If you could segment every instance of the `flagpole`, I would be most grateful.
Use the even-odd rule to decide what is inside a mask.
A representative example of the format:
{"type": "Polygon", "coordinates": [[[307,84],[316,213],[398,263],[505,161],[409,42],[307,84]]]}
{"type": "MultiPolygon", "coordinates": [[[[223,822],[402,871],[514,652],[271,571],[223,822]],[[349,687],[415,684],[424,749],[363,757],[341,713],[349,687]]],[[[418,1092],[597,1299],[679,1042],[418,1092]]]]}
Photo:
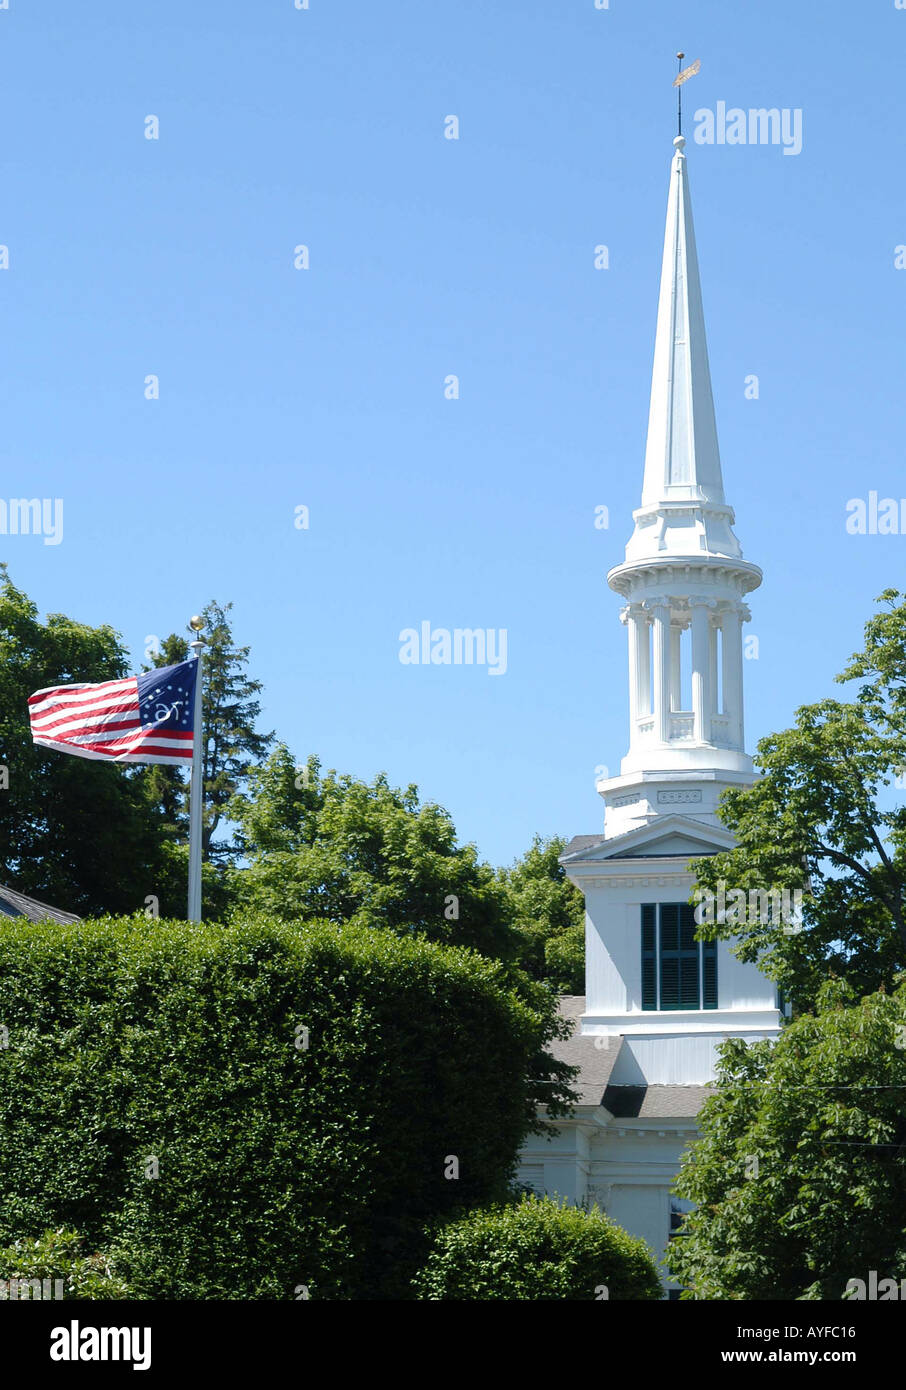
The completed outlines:
{"type": "Polygon", "coordinates": [[[188,886],[188,908],[187,917],[190,922],[200,922],[202,909],[201,874],[203,822],[203,748],[202,725],[202,680],[203,672],[202,653],[205,643],[200,634],[203,626],[203,619],[195,615],[189,625],[196,635],[190,646],[196,661],[193,721],[193,749],[190,794],[189,859],[188,886]]]}

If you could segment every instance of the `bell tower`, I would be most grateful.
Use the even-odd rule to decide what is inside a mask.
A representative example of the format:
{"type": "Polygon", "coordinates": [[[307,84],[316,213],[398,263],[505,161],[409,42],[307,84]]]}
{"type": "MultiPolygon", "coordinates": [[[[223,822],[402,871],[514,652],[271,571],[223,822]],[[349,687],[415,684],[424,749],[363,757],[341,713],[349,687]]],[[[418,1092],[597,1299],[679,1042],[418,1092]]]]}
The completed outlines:
{"type": "Polygon", "coordinates": [[[619,774],[597,784],[605,804],[604,835],[577,837],[560,860],[586,899],[586,991],[580,1033],[623,1039],[610,1077],[612,1086],[699,1087],[713,1078],[717,1045],[729,1035],[751,1040],[776,1034],[780,1021],[775,988],[754,964],[739,962],[726,942],[698,942],[690,897],[695,886],[688,861],[733,847],[733,838],[717,817],[719,798],[727,788],[751,785],[755,774],[744,744],[742,624],[750,617],[745,598],[761,584],[761,570],[743,556],[723,487],[683,135],[673,143],[642,494],[624,559],[608,573],[608,585],[626,601],[621,616],[628,632],[630,743],[619,774]]]}
{"type": "Polygon", "coordinates": [[[610,571],[607,583],[627,601],[621,615],[629,637],[629,749],[621,764],[621,776],[600,782],[608,836],[644,823],[667,807],[683,806],[713,822],[718,797],[725,787],[752,781],[752,764],[744,749],[742,624],[751,616],[744,597],[761,583],[761,569],[745,559],[733,530],[734,514],[724,495],[683,136],[674,140],[641,505],[633,514],[635,526],[622,562],[610,571]]]}
{"type": "MultiPolygon", "coordinates": [[[[730,941],[698,941],[690,861],[733,848],[734,838],[718,817],[718,800],[726,788],[750,786],[756,775],[744,743],[742,626],[749,616],[746,600],[763,578],[758,567],[743,557],[722,480],[684,142],[680,132],[672,156],[642,493],[624,558],[606,577],[623,602],[629,661],[629,741],[619,774],[597,784],[605,806],[603,830],[573,838],[560,860],[568,877],[585,894],[586,994],[561,998],[561,1014],[575,1023],[569,1039],[554,1045],[555,1054],[578,1068],[576,1116],[558,1124],[558,1134],[526,1141],[520,1171],[523,1182],[577,1202],[596,1201],[617,1224],[664,1250],[686,1210],[670,1191],[685,1148],[698,1132],[698,1115],[715,1078],[719,1048],[727,1037],[752,1042],[777,1037],[782,1023],[776,988],[754,963],[737,959],[730,941]]],[[[697,63],[677,76],[677,86],[699,69],[697,63]]]]}

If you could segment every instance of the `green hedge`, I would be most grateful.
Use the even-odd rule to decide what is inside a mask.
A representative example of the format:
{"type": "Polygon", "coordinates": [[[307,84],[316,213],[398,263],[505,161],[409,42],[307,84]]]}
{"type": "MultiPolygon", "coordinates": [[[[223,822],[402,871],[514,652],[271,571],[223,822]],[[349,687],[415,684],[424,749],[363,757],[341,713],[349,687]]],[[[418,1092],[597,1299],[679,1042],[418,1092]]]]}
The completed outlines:
{"type": "Polygon", "coordinates": [[[502,1204],[474,1212],[437,1230],[426,1263],[413,1283],[418,1297],[427,1300],[658,1300],[663,1295],[654,1260],[646,1243],[627,1234],[596,1209],[588,1211],[549,1199],[526,1195],[517,1203],[502,1204]]]}
{"type": "Polygon", "coordinates": [[[364,928],[249,920],[226,927],[136,918],[56,925],[13,920],[0,926],[0,1023],[8,1029],[8,1047],[0,1051],[0,1246],[56,1227],[80,1231],[90,1249],[109,1250],[135,1296],[158,1298],[405,1298],[424,1250],[425,1224],[501,1196],[533,1109],[528,1077],[539,1075],[537,1055],[552,1025],[506,985],[501,966],[473,954],[364,928]]]}

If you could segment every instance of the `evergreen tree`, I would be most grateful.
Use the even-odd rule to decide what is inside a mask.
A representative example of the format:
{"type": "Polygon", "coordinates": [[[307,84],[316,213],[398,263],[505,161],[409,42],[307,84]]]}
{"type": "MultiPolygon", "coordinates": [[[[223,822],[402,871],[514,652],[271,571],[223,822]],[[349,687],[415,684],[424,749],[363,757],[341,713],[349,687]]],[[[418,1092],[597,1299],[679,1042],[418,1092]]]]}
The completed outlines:
{"type": "MultiPolygon", "coordinates": [[[[203,774],[204,798],[202,859],[221,866],[234,860],[237,852],[233,839],[214,839],[225,819],[228,802],[244,788],[250,771],[264,760],[275,735],[259,733],[255,726],[260,713],[261,682],[250,678],[246,672],[250,648],[235,646],[229,615],[233,604],[222,605],[212,600],[203,610],[205,647],[203,653],[203,774]]],[[[153,764],[146,771],[148,794],[158,803],[170,840],[188,841],[188,776],[179,769],[153,764]]],[[[153,664],[158,667],[176,664],[189,658],[189,637],[171,633],[163,642],[153,664]]]]}

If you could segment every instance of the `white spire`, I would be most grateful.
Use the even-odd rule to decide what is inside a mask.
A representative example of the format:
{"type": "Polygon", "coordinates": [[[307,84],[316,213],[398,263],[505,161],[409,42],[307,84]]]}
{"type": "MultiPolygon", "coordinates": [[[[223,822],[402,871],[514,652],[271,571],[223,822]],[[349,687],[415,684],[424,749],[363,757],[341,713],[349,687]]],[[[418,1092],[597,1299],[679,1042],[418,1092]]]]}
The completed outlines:
{"type": "Polygon", "coordinates": [[[657,557],[702,556],[742,559],[742,551],[731,528],[735,517],[724,495],[687,169],[684,136],[675,138],[669,191],[641,507],[634,514],[635,530],[626,550],[626,564],[657,557]]]}
{"type": "Polygon", "coordinates": [[[702,781],[715,788],[750,780],[752,768],[744,743],[742,624],[750,617],[744,597],[761,583],[761,569],[744,559],[733,529],[734,514],[724,497],[683,136],[677,136],[671,169],[643,490],[625,560],[608,573],[608,584],[627,600],[622,614],[629,633],[630,701],[630,747],[618,777],[599,784],[607,804],[608,835],[639,819],[646,820],[677,800],[705,807],[702,781]]]}
{"type": "Polygon", "coordinates": [[[684,136],[674,140],[676,151],[672,163],[661,280],[642,503],[645,507],[665,500],[693,499],[723,503],[724,497],[686,160],[684,136]]]}

